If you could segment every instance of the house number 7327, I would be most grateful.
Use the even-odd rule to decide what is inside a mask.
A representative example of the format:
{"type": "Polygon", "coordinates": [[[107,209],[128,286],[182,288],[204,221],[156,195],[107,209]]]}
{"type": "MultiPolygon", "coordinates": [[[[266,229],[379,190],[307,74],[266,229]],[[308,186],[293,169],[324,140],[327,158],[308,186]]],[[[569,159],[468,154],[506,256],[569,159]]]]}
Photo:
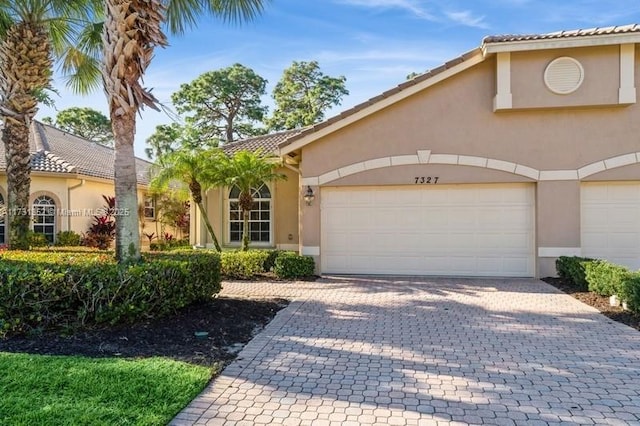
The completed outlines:
{"type": "Polygon", "coordinates": [[[435,177],[427,176],[429,177],[421,176],[419,177],[415,177],[415,184],[437,184],[439,179],[439,177],[435,177]]]}

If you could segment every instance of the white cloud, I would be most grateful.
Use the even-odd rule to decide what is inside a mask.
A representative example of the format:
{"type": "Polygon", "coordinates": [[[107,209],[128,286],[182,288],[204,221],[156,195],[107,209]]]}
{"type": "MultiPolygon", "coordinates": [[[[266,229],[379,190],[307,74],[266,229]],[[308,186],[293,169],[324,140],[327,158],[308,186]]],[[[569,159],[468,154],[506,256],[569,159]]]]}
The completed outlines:
{"type": "Polygon", "coordinates": [[[354,6],[365,7],[373,9],[399,9],[407,11],[419,18],[434,21],[438,19],[417,1],[413,0],[337,0],[338,3],[354,6]]]}
{"type": "Polygon", "coordinates": [[[458,24],[470,27],[484,29],[488,29],[489,25],[485,21],[485,16],[474,16],[472,12],[468,10],[463,11],[455,11],[445,12],[445,15],[452,21],[458,24]]]}

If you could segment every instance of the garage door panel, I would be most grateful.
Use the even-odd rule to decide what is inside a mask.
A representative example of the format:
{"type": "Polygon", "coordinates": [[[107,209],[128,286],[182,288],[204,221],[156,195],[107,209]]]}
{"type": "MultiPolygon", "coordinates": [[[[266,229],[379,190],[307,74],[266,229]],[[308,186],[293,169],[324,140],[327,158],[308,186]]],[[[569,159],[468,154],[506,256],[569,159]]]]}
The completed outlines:
{"type": "Polygon", "coordinates": [[[322,189],[322,242],[321,251],[323,272],[332,273],[426,274],[439,275],[534,276],[533,239],[533,189],[532,185],[515,184],[511,185],[443,185],[424,187],[365,188],[361,187],[322,189]],[[505,256],[520,256],[524,261],[504,260],[505,256]],[[332,260],[338,253],[347,259],[340,262],[332,260]],[[334,194],[340,194],[341,203],[334,202],[334,194]],[[337,233],[345,235],[343,239],[336,238],[337,233]],[[336,216],[349,218],[336,220],[336,216]],[[358,200],[357,206],[352,200],[358,200]]]}
{"type": "Polygon", "coordinates": [[[583,183],[581,189],[581,236],[582,254],[589,257],[600,258],[635,269],[640,268],[640,182],[600,182],[596,183],[583,183]]]}

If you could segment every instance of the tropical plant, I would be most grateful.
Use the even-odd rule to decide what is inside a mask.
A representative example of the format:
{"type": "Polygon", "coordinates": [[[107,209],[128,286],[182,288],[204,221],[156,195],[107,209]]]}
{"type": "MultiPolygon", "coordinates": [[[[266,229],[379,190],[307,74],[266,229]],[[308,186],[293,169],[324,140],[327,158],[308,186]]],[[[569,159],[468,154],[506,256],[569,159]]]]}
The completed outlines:
{"type": "Polygon", "coordinates": [[[207,212],[203,204],[202,192],[219,184],[220,179],[217,173],[218,167],[226,157],[219,149],[205,150],[190,150],[182,149],[162,156],[157,164],[152,167],[151,190],[155,192],[166,191],[170,184],[180,182],[187,186],[191,196],[198,208],[217,251],[222,251],[208,216],[207,212]]]}
{"type": "Polygon", "coordinates": [[[114,197],[102,195],[103,198],[106,204],[103,209],[101,209],[102,214],[94,216],[94,219],[83,239],[83,245],[91,247],[96,247],[100,249],[105,250],[109,248],[115,237],[116,221],[114,216],[116,201],[114,197]]]}
{"type": "Polygon", "coordinates": [[[104,37],[104,57],[103,78],[115,140],[115,191],[118,208],[130,212],[129,216],[122,216],[117,223],[116,258],[122,261],[140,258],[140,243],[138,222],[135,159],[133,147],[136,124],[136,114],[144,106],[157,109],[158,100],[141,84],[144,74],[154,55],[154,48],[168,45],[163,28],[165,22],[172,33],[183,33],[187,27],[193,26],[198,18],[207,13],[220,17],[227,21],[238,22],[251,19],[262,12],[264,0],[153,0],[137,1],[105,0],[106,14],[104,37]]]}
{"type": "Polygon", "coordinates": [[[276,85],[273,91],[273,98],[276,105],[273,115],[268,121],[269,128],[273,130],[286,130],[308,126],[323,120],[325,112],[333,106],[339,105],[343,96],[350,94],[345,86],[346,80],[345,76],[331,77],[326,75],[321,71],[317,61],[305,62],[294,61],[290,67],[285,70],[281,79],[276,85]]]}
{"type": "Polygon", "coordinates": [[[207,138],[216,138],[227,143],[250,136],[254,136],[265,131],[254,125],[262,121],[268,109],[262,105],[262,97],[266,92],[266,80],[255,73],[252,69],[237,63],[229,67],[214,71],[206,72],[187,84],[182,84],[179,90],[172,95],[172,102],[179,113],[188,114],[186,121],[202,131],[207,138]]]}
{"type": "Polygon", "coordinates": [[[30,164],[29,133],[32,122],[38,110],[38,102],[49,99],[46,91],[51,88],[52,68],[56,60],[60,61],[62,72],[67,75],[67,84],[76,92],[87,92],[96,86],[99,81],[99,64],[97,47],[99,43],[101,26],[94,23],[102,10],[102,2],[98,0],[13,0],[0,2],[0,112],[3,122],[2,137],[5,149],[7,169],[7,205],[9,214],[9,244],[11,249],[29,249],[28,232],[30,227],[29,206],[30,184],[30,164]]]}
{"type": "Polygon", "coordinates": [[[243,150],[230,157],[223,157],[218,167],[219,181],[230,187],[237,187],[239,191],[238,203],[243,216],[242,251],[248,250],[250,241],[249,222],[250,213],[252,209],[254,198],[253,194],[257,190],[265,183],[273,181],[286,179],[285,175],[278,172],[277,170],[280,165],[280,161],[277,157],[266,155],[262,150],[252,151],[243,150]]]}
{"type": "Polygon", "coordinates": [[[72,107],[60,111],[56,116],[55,122],[49,117],[45,117],[42,121],[52,124],[65,131],[72,134],[95,142],[104,145],[109,146],[113,146],[113,135],[109,119],[99,111],[86,107],[72,107]]]}

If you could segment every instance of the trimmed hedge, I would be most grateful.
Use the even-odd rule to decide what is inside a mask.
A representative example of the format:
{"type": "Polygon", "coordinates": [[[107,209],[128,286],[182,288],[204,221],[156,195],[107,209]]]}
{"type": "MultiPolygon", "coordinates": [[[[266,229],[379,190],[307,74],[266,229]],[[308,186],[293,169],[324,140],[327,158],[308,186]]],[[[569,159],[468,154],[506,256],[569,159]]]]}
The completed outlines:
{"type": "Polygon", "coordinates": [[[599,260],[577,257],[563,257],[556,259],[556,266],[559,277],[572,283],[582,290],[587,290],[606,297],[616,295],[627,304],[629,309],[635,312],[640,312],[640,271],[634,272],[623,266],[611,263],[605,260],[599,260]]]}
{"type": "Polygon", "coordinates": [[[634,273],[630,273],[628,277],[621,283],[621,287],[618,295],[621,299],[627,302],[629,309],[635,312],[640,312],[640,275],[639,271],[634,273]]]}
{"type": "Polygon", "coordinates": [[[587,291],[588,285],[585,274],[585,267],[587,263],[593,261],[593,259],[575,256],[570,257],[568,256],[561,256],[556,261],[556,269],[559,277],[574,284],[579,290],[587,291]]]}
{"type": "Polygon", "coordinates": [[[259,274],[265,272],[265,263],[269,260],[270,252],[263,250],[249,250],[247,251],[226,251],[221,253],[221,267],[222,275],[228,278],[235,279],[250,279],[254,278],[259,274]]]}
{"type": "Polygon", "coordinates": [[[622,283],[631,276],[631,272],[625,267],[614,264],[604,260],[596,260],[598,261],[586,262],[585,269],[586,279],[588,283],[588,290],[603,296],[619,295],[622,288],[622,283]]]}
{"type": "Polygon", "coordinates": [[[287,279],[306,277],[314,276],[315,270],[315,263],[313,258],[309,256],[301,256],[292,252],[283,252],[278,255],[275,261],[274,270],[275,274],[280,278],[287,279]]]}
{"type": "Polygon", "coordinates": [[[273,271],[278,278],[289,279],[313,276],[315,272],[315,265],[312,257],[300,256],[295,252],[291,251],[273,250],[249,250],[247,251],[226,251],[221,253],[221,257],[222,273],[223,277],[231,279],[243,279],[248,280],[258,278],[259,274],[273,271]]]}
{"type": "Polygon", "coordinates": [[[63,327],[76,328],[103,323],[118,323],[131,321],[143,317],[147,318],[165,315],[198,300],[208,299],[221,289],[220,256],[212,251],[199,251],[146,254],[140,263],[125,265],[117,264],[111,255],[100,253],[60,252],[3,252],[0,258],[0,335],[63,327]]]}

